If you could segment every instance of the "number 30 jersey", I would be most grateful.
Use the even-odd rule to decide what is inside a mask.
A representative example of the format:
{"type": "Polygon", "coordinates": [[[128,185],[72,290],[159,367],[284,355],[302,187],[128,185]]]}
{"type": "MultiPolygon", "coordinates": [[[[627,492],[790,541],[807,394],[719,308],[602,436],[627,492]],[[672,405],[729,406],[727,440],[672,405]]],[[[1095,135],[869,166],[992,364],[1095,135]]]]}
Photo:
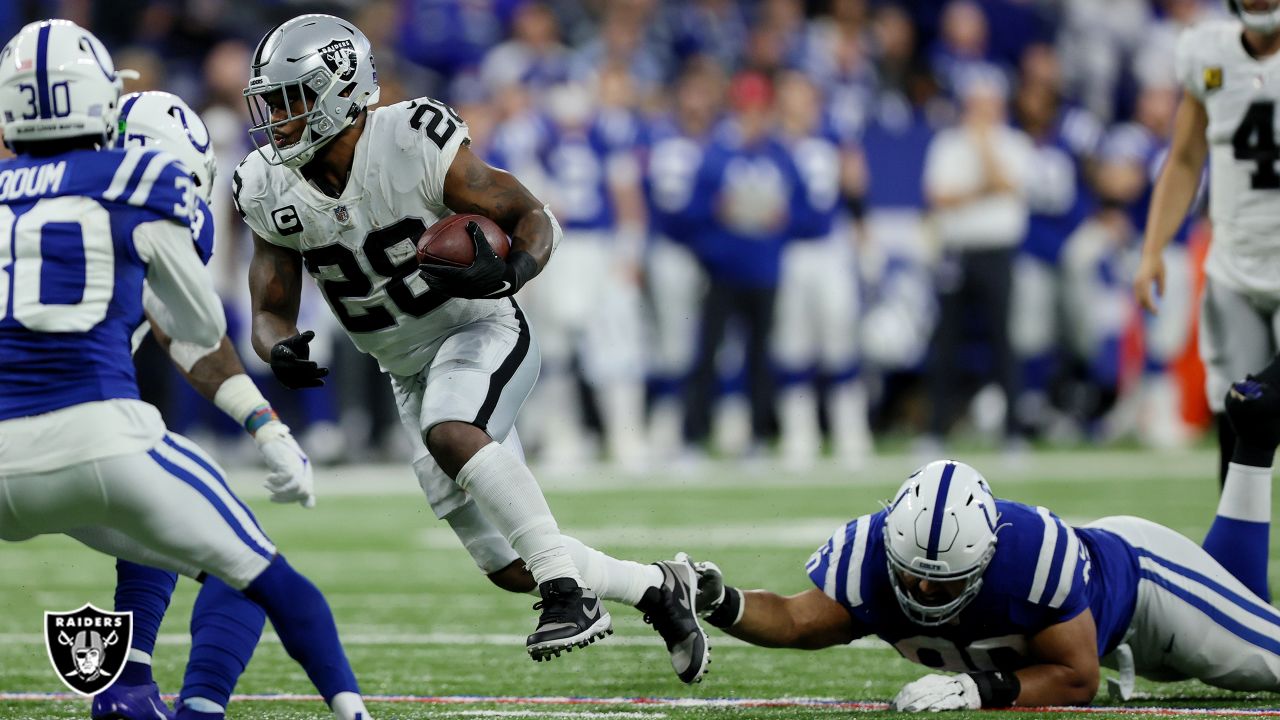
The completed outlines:
{"type": "MultiPolygon", "coordinates": [[[[143,318],[142,287],[146,278],[181,306],[173,308],[183,325],[213,326],[224,321],[209,279],[190,248],[197,219],[205,219],[194,195],[190,172],[168,154],[135,148],[127,150],[77,151],[45,158],[23,156],[0,163],[0,358],[0,421],[38,415],[90,402],[138,399],[130,338],[143,318]],[[169,260],[172,254],[190,255],[189,262],[175,264],[169,260]]],[[[219,338],[225,325],[205,333],[219,338]]],[[[0,462],[6,446],[0,437],[0,462]]]]}
{"type": "Polygon", "coordinates": [[[1210,212],[1214,233],[1205,270],[1211,278],[1238,292],[1280,295],[1280,145],[1277,140],[1277,104],[1280,100],[1280,54],[1256,60],[1245,50],[1240,22],[1233,20],[1217,20],[1201,24],[1184,31],[1177,44],[1175,67],[1180,84],[1206,107],[1208,122],[1206,135],[1210,159],[1210,212]]]}
{"type": "Polygon", "coordinates": [[[233,175],[233,193],[240,213],[253,232],[266,241],[300,253],[308,273],[316,280],[330,307],[359,350],[376,357],[384,371],[399,375],[415,374],[431,361],[440,340],[455,328],[494,313],[501,304],[498,300],[454,299],[431,290],[419,275],[415,243],[428,227],[451,213],[444,203],[443,190],[446,173],[460,148],[469,141],[467,125],[445,104],[424,98],[370,111],[355,150],[350,176],[340,198],[326,195],[290,168],[268,165],[256,151],[249,154],[233,175]]]}

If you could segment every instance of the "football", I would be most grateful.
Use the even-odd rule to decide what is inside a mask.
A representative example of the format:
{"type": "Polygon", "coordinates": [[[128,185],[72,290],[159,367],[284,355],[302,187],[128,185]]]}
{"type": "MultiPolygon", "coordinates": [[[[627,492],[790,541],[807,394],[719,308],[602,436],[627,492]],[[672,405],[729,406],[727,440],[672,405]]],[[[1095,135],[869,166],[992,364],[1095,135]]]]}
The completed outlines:
{"type": "Polygon", "coordinates": [[[417,256],[419,263],[435,263],[463,267],[469,267],[474,260],[474,245],[466,229],[469,222],[477,222],[495,253],[504,260],[509,252],[510,241],[505,232],[491,220],[478,214],[455,214],[439,221],[428,228],[417,241],[417,256]]]}

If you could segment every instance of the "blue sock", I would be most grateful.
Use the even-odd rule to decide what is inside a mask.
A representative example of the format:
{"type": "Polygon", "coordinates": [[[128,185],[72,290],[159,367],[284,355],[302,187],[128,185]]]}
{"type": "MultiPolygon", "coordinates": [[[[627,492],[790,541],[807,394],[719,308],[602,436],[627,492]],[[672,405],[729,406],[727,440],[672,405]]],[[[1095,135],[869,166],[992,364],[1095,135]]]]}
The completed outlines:
{"type": "Polygon", "coordinates": [[[327,704],[340,692],[359,693],[358,685],[339,639],[334,619],[325,598],[311,582],[292,568],[282,555],[277,555],[268,567],[245,589],[245,594],[264,609],[287,652],[301,665],[327,704]]]}
{"type": "MultiPolygon", "coordinates": [[[[117,583],[114,600],[116,612],[133,611],[133,632],[131,648],[149,655],[153,655],[159,629],[177,581],[177,573],[170,572],[122,560],[117,560],[117,583]]],[[[151,667],[145,663],[127,662],[120,682],[130,685],[140,685],[152,682],[151,667]]]]}
{"type": "Polygon", "coordinates": [[[193,608],[191,623],[192,646],[181,694],[182,698],[204,698],[226,707],[233,690],[249,661],[261,636],[266,617],[263,609],[242,593],[211,576],[206,579],[193,608]]]}
{"type": "Polygon", "coordinates": [[[1229,463],[1217,514],[1202,545],[1205,551],[1256,595],[1270,603],[1270,593],[1267,584],[1271,498],[1271,469],[1233,462],[1229,463]]]}

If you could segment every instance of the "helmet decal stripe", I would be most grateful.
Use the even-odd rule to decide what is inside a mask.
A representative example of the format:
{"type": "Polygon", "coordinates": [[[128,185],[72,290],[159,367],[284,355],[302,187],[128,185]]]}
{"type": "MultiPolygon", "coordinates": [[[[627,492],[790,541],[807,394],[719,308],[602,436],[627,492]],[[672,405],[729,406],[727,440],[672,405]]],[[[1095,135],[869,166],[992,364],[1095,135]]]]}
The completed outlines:
{"type": "Polygon", "coordinates": [[[39,28],[35,61],[36,79],[38,93],[39,115],[41,119],[50,119],[52,115],[52,109],[50,99],[50,91],[48,81],[48,46],[51,27],[47,22],[39,28]]]}
{"type": "Polygon", "coordinates": [[[942,473],[937,496],[935,502],[926,553],[927,559],[936,560],[938,556],[938,547],[940,540],[942,523],[945,515],[946,502],[956,465],[948,462],[942,473]]]}
{"type": "MultiPolygon", "coordinates": [[[[119,116],[120,120],[120,125],[122,130],[126,128],[129,116],[132,109],[138,99],[139,95],[132,95],[123,105],[119,116]]],[[[124,147],[124,134],[122,131],[117,139],[117,147],[124,147]]]]}

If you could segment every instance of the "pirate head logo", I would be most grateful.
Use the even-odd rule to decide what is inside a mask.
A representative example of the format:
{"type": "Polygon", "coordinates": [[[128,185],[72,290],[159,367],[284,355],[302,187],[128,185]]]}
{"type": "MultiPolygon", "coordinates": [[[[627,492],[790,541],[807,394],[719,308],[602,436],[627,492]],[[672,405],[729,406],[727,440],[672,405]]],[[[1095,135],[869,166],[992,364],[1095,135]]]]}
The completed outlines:
{"type": "Polygon", "coordinates": [[[92,696],[111,686],[116,680],[126,661],[132,638],[132,612],[119,613],[103,611],[89,603],[76,610],[69,612],[45,612],[45,639],[47,652],[55,670],[65,685],[78,694],[92,696]]]}
{"type": "Polygon", "coordinates": [[[355,74],[358,60],[357,54],[351,41],[344,38],[344,40],[335,40],[320,49],[320,54],[326,66],[343,81],[351,81],[355,74]]]}

